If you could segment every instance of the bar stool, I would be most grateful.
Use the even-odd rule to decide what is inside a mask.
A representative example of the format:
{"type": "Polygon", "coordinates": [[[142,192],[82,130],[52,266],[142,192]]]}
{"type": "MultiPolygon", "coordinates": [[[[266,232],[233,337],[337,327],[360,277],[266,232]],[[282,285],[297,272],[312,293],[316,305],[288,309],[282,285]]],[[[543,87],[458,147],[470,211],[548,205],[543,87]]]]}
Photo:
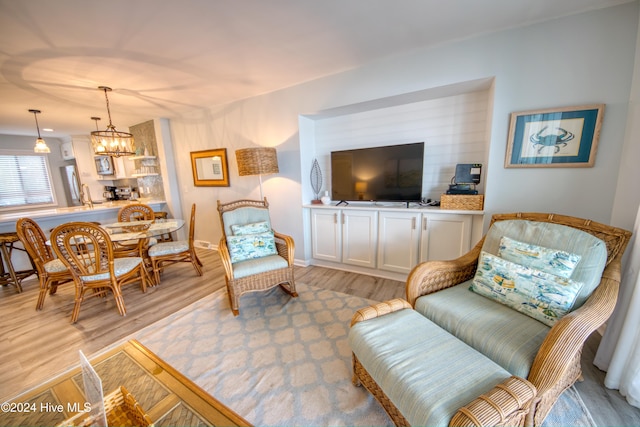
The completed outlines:
{"type": "Polygon", "coordinates": [[[0,263],[0,285],[4,286],[10,284],[12,284],[16,286],[18,293],[22,292],[22,288],[21,283],[23,279],[37,273],[33,264],[33,260],[29,257],[32,268],[27,270],[15,271],[12,262],[11,256],[14,249],[26,252],[24,248],[14,246],[15,243],[20,241],[16,232],[8,232],[6,233],[0,233],[0,250],[2,254],[2,259],[0,263]]]}
{"type": "MultiPolygon", "coordinates": [[[[174,241],[173,237],[171,233],[166,233],[156,237],[159,243],[160,242],[165,242],[174,241]]],[[[154,211],[154,217],[157,222],[158,219],[165,220],[168,218],[168,213],[163,211],[154,211]]]]}

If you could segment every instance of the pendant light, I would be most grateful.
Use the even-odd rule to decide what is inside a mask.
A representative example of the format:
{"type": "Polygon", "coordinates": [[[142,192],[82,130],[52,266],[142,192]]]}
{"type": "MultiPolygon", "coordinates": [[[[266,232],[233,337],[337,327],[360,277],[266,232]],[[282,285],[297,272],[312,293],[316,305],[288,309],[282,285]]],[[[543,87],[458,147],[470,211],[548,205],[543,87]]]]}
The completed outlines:
{"type": "Polygon", "coordinates": [[[91,138],[93,150],[96,155],[105,155],[117,157],[124,156],[129,156],[134,154],[134,139],[132,134],[125,132],[117,131],[115,127],[112,123],[107,92],[112,91],[110,87],[100,86],[99,89],[104,91],[107,108],[109,123],[106,130],[101,131],[97,129],[97,118],[92,117],[93,120],[96,120],[96,131],[91,131],[91,138]]]}
{"type": "Polygon", "coordinates": [[[41,113],[41,110],[32,109],[28,109],[29,112],[34,114],[38,135],[34,149],[34,153],[40,153],[45,154],[50,153],[50,149],[47,145],[43,138],[41,138],[37,118],[37,114],[41,113]]]}

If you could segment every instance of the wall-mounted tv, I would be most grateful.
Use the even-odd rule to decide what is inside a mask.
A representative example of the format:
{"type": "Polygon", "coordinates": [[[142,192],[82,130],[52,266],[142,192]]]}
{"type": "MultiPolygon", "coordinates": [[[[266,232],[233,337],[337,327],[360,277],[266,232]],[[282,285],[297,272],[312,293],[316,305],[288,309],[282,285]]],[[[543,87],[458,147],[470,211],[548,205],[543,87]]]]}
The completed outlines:
{"type": "Polygon", "coordinates": [[[331,152],[331,180],[332,200],[345,201],[387,201],[420,202],[422,197],[424,142],[331,152]]]}

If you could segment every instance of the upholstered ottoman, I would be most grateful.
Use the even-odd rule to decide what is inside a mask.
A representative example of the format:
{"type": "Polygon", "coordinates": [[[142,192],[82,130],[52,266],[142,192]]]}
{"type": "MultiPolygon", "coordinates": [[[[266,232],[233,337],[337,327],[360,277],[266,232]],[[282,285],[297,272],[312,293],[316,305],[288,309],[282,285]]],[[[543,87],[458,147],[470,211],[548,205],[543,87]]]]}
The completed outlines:
{"type": "Polygon", "coordinates": [[[395,300],[360,310],[354,315],[349,335],[349,341],[354,357],[354,383],[362,382],[380,402],[397,425],[444,426],[453,421],[456,425],[474,423],[499,425],[505,423],[511,425],[523,424],[530,402],[535,396],[535,388],[526,380],[513,376],[503,368],[441,328],[414,310],[404,300],[395,300]]]}

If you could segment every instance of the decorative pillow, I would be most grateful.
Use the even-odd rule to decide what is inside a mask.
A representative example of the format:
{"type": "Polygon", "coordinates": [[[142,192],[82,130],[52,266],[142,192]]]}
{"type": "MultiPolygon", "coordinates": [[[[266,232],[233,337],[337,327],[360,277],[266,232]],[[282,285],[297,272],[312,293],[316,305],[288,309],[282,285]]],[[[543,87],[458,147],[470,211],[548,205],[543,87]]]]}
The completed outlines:
{"type": "Polygon", "coordinates": [[[509,261],[539,270],[565,278],[569,278],[572,274],[581,259],[580,255],[569,253],[565,251],[547,248],[532,244],[517,241],[503,235],[500,242],[498,256],[509,261]]]}
{"type": "Polygon", "coordinates": [[[517,310],[549,326],[553,326],[556,321],[570,311],[583,284],[572,280],[511,262],[482,251],[480,257],[477,271],[471,285],[470,290],[517,310]]]}
{"type": "Polygon", "coordinates": [[[255,234],[269,232],[271,231],[269,224],[265,221],[261,221],[263,222],[259,222],[242,225],[231,225],[232,232],[235,236],[239,236],[255,234]]]}
{"type": "Polygon", "coordinates": [[[277,254],[275,246],[275,241],[273,232],[262,233],[227,237],[227,243],[229,250],[232,263],[250,259],[260,258],[265,256],[277,254]]]}

